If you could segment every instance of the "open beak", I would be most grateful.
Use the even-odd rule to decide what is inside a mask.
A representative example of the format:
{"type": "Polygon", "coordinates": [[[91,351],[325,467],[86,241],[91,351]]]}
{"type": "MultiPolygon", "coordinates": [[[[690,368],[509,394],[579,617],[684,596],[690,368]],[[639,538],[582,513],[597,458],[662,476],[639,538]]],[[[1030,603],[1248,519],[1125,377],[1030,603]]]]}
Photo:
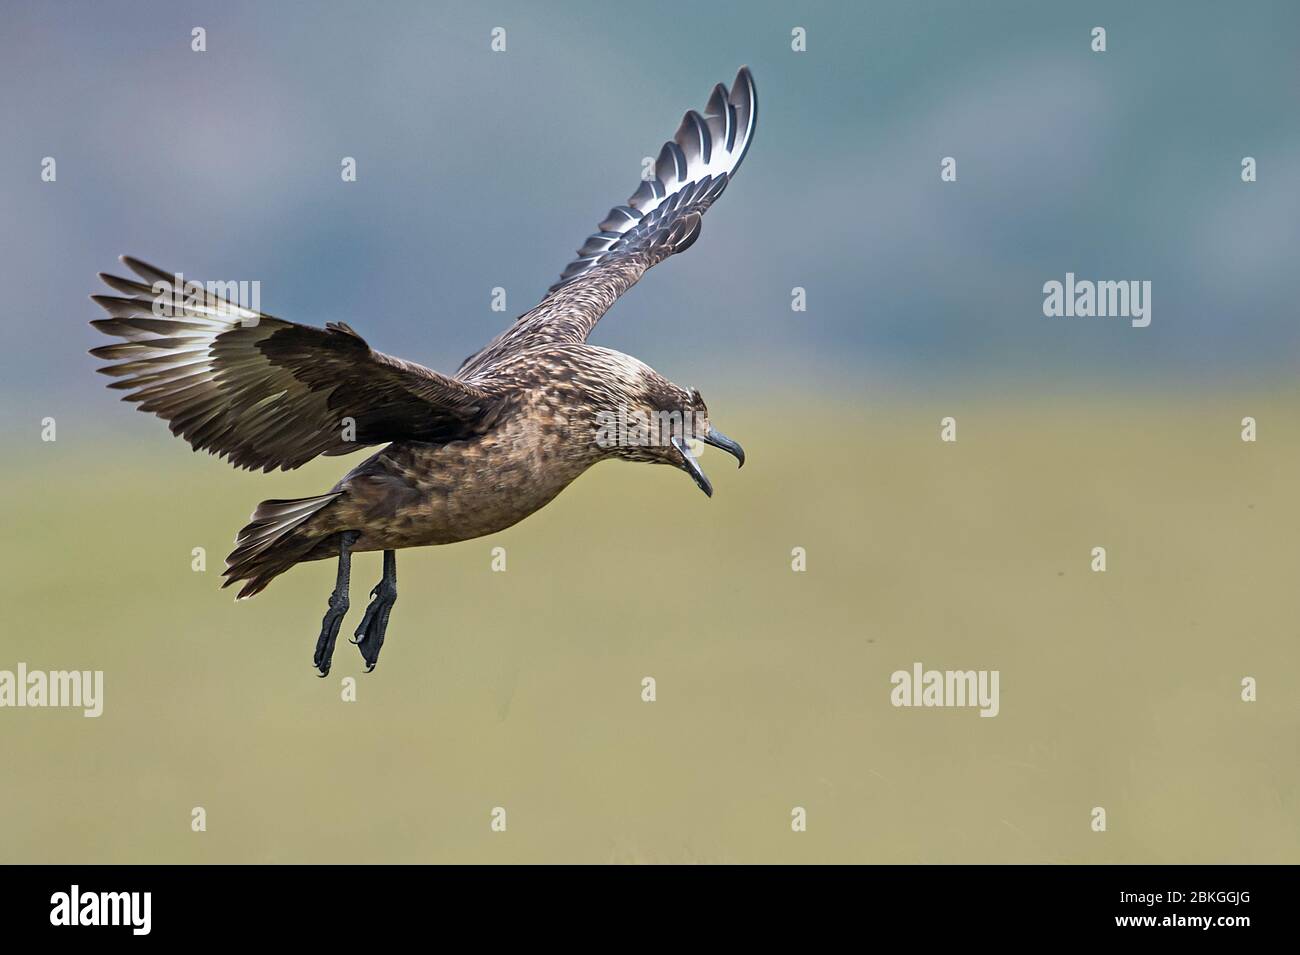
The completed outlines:
{"type": "Polygon", "coordinates": [[[697,485],[711,499],[713,491],[711,483],[690,451],[685,438],[678,436],[673,436],[670,441],[678,451],[682,459],[685,468],[697,485]]]}
{"type": "MultiPolygon", "coordinates": [[[[709,498],[713,492],[711,483],[690,451],[686,439],[675,435],[670,441],[680,454],[685,468],[698,486],[709,498]]],[[[743,466],[745,459],[743,448],[739,444],[712,428],[706,437],[702,438],[705,443],[728,452],[737,458],[739,466],[743,466]]]]}

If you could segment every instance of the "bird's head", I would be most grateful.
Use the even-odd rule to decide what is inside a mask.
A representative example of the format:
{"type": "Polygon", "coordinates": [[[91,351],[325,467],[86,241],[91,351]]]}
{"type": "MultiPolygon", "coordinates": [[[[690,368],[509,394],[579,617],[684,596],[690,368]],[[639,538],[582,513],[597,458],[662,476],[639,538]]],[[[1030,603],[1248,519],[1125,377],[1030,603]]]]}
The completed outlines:
{"type": "Polygon", "coordinates": [[[697,388],[686,389],[674,384],[643,364],[632,359],[623,366],[612,394],[614,400],[597,409],[596,417],[596,443],[607,457],[639,462],[670,465],[686,472],[706,495],[712,496],[712,486],[697,460],[702,443],[718,448],[736,457],[740,467],[746,459],[743,448],[712,425],[708,410],[697,388]]]}

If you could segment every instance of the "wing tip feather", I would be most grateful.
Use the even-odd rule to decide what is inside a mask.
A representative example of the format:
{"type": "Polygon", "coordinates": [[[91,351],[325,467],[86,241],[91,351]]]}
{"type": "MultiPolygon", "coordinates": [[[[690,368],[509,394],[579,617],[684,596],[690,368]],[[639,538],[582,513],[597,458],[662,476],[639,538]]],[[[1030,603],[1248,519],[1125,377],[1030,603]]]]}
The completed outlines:
{"type": "Polygon", "coordinates": [[[729,90],[722,82],[714,85],[702,115],[693,109],[686,112],[673,138],[663,144],[656,160],[654,179],[644,179],[625,205],[612,210],[578,251],[578,258],[569,263],[547,293],[552,294],[600,265],[607,258],[663,247],[650,263],[689,248],[700,232],[699,216],[717,199],[746,156],[756,127],[757,91],[751,68],[741,65],[729,90]],[[685,230],[672,227],[678,217],[697,216],[685,230]],[[690,237],[688,241],[672,246],[673,239],[690,237]],[[616,232],[622,237],[609,241],[608,232],[616,232]]]}

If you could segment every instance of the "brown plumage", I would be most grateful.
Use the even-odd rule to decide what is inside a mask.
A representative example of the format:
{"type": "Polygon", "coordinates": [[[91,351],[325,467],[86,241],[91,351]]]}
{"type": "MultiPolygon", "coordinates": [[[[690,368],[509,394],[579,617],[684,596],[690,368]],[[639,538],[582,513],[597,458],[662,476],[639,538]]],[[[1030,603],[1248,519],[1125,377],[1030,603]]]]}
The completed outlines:
{"type": "Polygon", "coordinates": [[[707,494],[712,488],[685,443],[696,438],[744,458],[739,446],[711,427],[700,393],[679,388],[633,357],[587,344],[586,338],[605,311],[652,266],[691,245],[699,235],[702,216],[734,175],[753,137],[757,107],[753,79],[742,67],[730,92],[717,85],[703,115],[688,111],[674,139],[662,148],[653,179],[644,182],[627,204],[612,210],[545,298],[449,376],[375,351],[347,324],[307,327],[246,309],[192,283],[173,289],[174,275],[126,256],[122,260],[142,281],[100,274],[117,295],[92,296],[111,316],[90,324],[121,341],[91,350],[93,355],[115,362],[99,369],[143,411],[155,413],[191,445],[251,469],[293,469],[319,455],[336,455],[379,444],[388,445],[351,470],[325,495],[260,503],[227,559],[225,586],[242,581],[239,597],[252,596],[297,562],[339,557],[339,577],[317,646],[315,664],[326,675],[347,598],[351,552],[384,550],[384,576],[356,634],[366,662],[373,669],[395,595],[395,550],[471,539],[507,528],[542,507],[594,463],[611,458],[672,465],[689,473],[707,494]]]}

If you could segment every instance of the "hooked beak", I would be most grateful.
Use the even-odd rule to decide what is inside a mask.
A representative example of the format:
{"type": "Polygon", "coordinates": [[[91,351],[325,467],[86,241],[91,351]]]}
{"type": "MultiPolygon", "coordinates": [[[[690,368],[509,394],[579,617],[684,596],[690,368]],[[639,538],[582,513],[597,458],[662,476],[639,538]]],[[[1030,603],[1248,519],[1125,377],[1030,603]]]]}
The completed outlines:
{"type": "Polygon", "coordinates": [[[745,460],[745,452],[741,445],[715,429],[711,428],[709,433],[702,439],[704,443],[718,448],[734,456],[738,462],[738,468],[743,467],[745,460]]]}
{"type": "MultiPolygon", "coordinates": [[[[671,442],[681,456],[685,468],[698,486],[708,497],[712,497],[713,489],[711,483],[690,451],[686,440],[679,436],[673,436],[671,442]]],[[[705,443],[728,452],[737,458],[739,467],[744,465],[745,457],[743,449],[739,444],[715,429],[710,429],[708,435],[701,439],[705,443]]]]}

